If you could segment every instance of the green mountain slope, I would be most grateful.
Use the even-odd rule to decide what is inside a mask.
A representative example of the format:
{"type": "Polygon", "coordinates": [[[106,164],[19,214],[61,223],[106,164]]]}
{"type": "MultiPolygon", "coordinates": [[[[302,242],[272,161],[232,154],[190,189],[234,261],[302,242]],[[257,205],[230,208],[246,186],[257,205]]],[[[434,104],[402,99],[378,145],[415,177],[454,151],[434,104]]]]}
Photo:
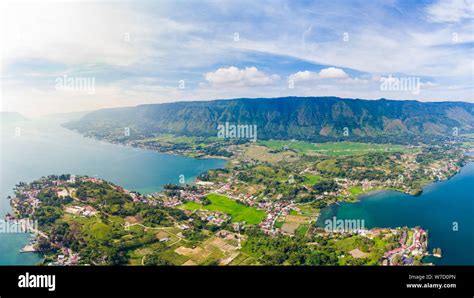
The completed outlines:
{"type": "Polygon", "coordinates": [[[107,109],[91,112],[77,121],[64,124],[69,128],[88,135],[107,138],[122,135],[125,127],[129,127],[133,138],[149,137],[155,134],[164,133],[193,136],[217,136],[217,125],[226,123],[257,125],[259,139],[285,139],[322,140],[342,138],[355,139],[377,139],[381,137],[404,136],[414,136],[424,138],[435,136],[452,136],[453,131],[466,132],[474,130],[474,104],[462,102],[420,102],[416,101],[343,99],[335,97],[285,97],[283,98],[263,98],[184,102],[144,105],[134,107],[107,109]],[[348,135],[344,135],[344,131],[348,131],[348,135]]]}

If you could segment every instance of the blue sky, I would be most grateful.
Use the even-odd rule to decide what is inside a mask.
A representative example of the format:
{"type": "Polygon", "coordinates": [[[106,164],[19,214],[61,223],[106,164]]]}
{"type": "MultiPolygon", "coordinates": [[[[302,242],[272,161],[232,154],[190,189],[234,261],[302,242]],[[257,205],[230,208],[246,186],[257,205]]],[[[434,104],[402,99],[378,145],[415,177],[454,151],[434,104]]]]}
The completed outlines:
{"type": "Polygon", "coordinates": [[[29,115],[88,110],[111,107],[186,100],[206,100],[219,98],[297,96],[335,96],[372,99],[385,98],[427,101],[473,101],[474,0],[418,1],[272,1],[128,1],[16,2],[7,2],[1,10],[2,58],[2,110],[17,111],[29,115]],[[381,90],[381,80],[386,77],[416,79],[418,90],[381,90]],[[77,86],[66,90],[57,88],[57,80],[62,77],[94,79],[93,92],[86,92],[77,86]]]}

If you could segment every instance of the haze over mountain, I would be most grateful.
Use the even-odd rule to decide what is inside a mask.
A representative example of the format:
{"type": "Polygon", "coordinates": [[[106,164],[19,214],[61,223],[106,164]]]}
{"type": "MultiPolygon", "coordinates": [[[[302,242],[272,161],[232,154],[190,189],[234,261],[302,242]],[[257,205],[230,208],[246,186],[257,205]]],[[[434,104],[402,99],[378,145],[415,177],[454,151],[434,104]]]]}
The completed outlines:
{"type": "Polygon", "coordinates": [[[261,98],[168,103],[99,110],[87,114],[79,120],[65,124],[68,128],[76,130],[82,133],[99,137],[122,136],[125,127],[129,127],[132,133],[132,138],[148,137],[161,133],[192,136],[217,136],[217,125],[226,123],[257,125],[259,139],[306,139],[315,140],[326,137],[343,137],[345,128],[349,134],[348,138],[405,135],[452,135],[453,129],[463,132],[472,131],[474,126],[474,104],[459,102],[428,102],[389,100],[384,99],[378,100],[346,99],[334,97],[284,97],[282,98],[261,98]]]}

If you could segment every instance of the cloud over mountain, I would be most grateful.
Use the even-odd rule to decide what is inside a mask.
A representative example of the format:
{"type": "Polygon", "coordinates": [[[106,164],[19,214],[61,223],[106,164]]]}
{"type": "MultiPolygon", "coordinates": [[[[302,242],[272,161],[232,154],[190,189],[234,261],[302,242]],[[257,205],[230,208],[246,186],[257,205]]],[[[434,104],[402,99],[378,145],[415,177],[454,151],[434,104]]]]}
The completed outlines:
{"type": "Polygon", "coordinates": [[[204,75],[205,79],[210,83],[215,86],[225,86],[244,87],[261,86],[270,85],[281,78],[277,75],[268,75],[254,67],[245,67],[244,69],[240,69],[236,67],[232,66],[227,68],[220,68],[213,72],[209,72],[204,75]]]}

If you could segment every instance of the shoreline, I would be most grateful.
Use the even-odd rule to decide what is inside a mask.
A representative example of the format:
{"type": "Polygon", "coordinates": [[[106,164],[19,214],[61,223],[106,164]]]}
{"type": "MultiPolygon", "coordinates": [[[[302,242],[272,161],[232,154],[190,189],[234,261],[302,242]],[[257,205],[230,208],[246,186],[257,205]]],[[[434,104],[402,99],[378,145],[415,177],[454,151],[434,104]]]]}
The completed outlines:
{"type": "MultiPolygon", "coordinates": [[[[162,154],[166,154],[170,155],[177,156],[189,157],[195,159],[217,159],[226,160],[228,161],[233,159],[222,157],[222,158],[211,156],[207,158],[205,157],[196,157],[185,155],[179,153],[173,152],[162,152],[148,148],[144,147],[134,146],[127,144],[110,142],[94,138],[90,138],[99,141],[109,144],[120,145],[120,146],[136,148],[142,150],[162,154]]],[[[366,196],[371,196],[380,192],[393,191],[401,192],[405,194],[415,196],[415,195],[398,190],[390,189],[375,189],[377,190],[372,190],[365,193],[359,194],[357,197],[357,202],[360,201],[361,197],[366,196]]],[[[463,165],[460,170],[455,173],[446,179],[429,182],[423,186],[423,189],[428,185],[434,184],[436,182],[441,182],[446,181],[450,179],[460,172],[465,165],[463,165]]],[[[340,201],[333,203],[327,206],[331,206],[335,204],[339,204],[340,201]]],[[[197,178],[193,178],[194,184],[197,180],[197,178]]],[[[39,251],[33,251],[37,253],[39,251]]]]}
{"type": "Polygon", "coordinates": [[[343,203],[355,204],[361,202],[362,200],[369,199],[370,197],[380,193],[391,192],[391,191],[401,193],[409,196],[416,197],[422,195],[424,192],[425,188],[435,184],[439,182],[444,182],[448,181],[460,173],[463,168],[469,164],[474,162],[474,161],[470,161],[462,166],[459,171],[455,173],[448,178],[441,180],[433,181],[426,184],[422,186],[422,190],[416,194],[409,193],[396,189],[389,189],[391,188],[383,189],[384,188],[371,190],[365,193],[361,193],[354,198],[347,200],[336,201],[322,208],[321,211],[326,208],[331,207],[335,205],[339,206],[343,203]]]}
{"type": "Polygon", "coordinates": [[[107,144],[111,144],[121,146],[138,149],[140,149],[151,152],[162,154],[169,154],[169,155],[186,157],[203,160],[208,159],[215,159],[228,160],[232,159],[230,157],[220,156],[205,155],[199,156],[194,156],[176,152],[174,151],[162,151],[154,150],[146,146],[142,146],[126,143],[124,142],[108,140],[86,135],[76,130],[71,129],[64,127],[61,122],[60,126],[70,131],[74,132],[87,139],[91,139],[96,141],[103,142],[107,144]]]}
{"type": "MultiPolygon", "coordinates": [[[[366,198],[380,193],[393,191],[414,197],[420,196],[425,192],[425,188],[435,184],[439,182],[444,182],[448,181],[461,172],[464,167],[471,163],[474,163],[474,160],[472,160],[467,162],[467,163],[460,167],[460,169],[445,179],[428,182],[422,185],[421,189],[415,194],[403,191],[399,189],[391,188],[380,188],[367,191],[369,192],[358,194],[355,198],[351,198],[348,200],[342,200],[342,203],[357,203],[366,198]]],[[[335,202],[326,207],[329,207],[339,202],[335,202]]]]}
{"type": "MultiPolygon", "coordinates": [[[[324,221],[338,215],[338,210],[341,206],[341,204],[336,204],[332,204],[327,206],[322,209],[318,218],[318,227],[324,226],[324,221]],[[324,217],[320,216],[323,214],[323,210],[327,211],[324,217]]],[[[437,265],[438,261],[445,258],[444,253],[440,255],[427,252],[423,257],[422,261],[423,265],[437,265]]],[[[457,175],[461,174],[462,171],[468,166],[474,165],[474,161],[469,161],[455,174],[446,179],[435,181],[424,186],[423,189],[423,194],[426,188],[436,185],[437,182],[443,183],[448,181],[452,179],[457,175]]],[[[358,202],[362,202],[364,200],[369,199],[374,195],[386,192],[390,192],[392,190],[375,190],[377,191],[372,191],[365,194],[361,194],[358,198],[358,202]]],[[[444,250],[443,248],[446,243],[441,241],[439,244],[439,238],[437,245],[441,247],[444,250]]],[[[413,197],[417,197],[416,196],[397,191],[393,191],[396,192],[413,197]]],[[[375,225],[370,228],[382,228],[384,227],[379,225],[375,225]]],[[[441,264],[438,266],[445,266],[448,264],[441,264]]],[[[387,200],[391,198],[383,198],[383,200],[387,200]]],[[[426,227],[426,223],[420,227],[426,227]]],[[[354,203],[352,202],[341,202],[344,203],[354,203]]],[[[400,225],[393,225],[394,228],[400,225]]],[[[446,247],[449,248],[449,246],[446,247]]]]}

